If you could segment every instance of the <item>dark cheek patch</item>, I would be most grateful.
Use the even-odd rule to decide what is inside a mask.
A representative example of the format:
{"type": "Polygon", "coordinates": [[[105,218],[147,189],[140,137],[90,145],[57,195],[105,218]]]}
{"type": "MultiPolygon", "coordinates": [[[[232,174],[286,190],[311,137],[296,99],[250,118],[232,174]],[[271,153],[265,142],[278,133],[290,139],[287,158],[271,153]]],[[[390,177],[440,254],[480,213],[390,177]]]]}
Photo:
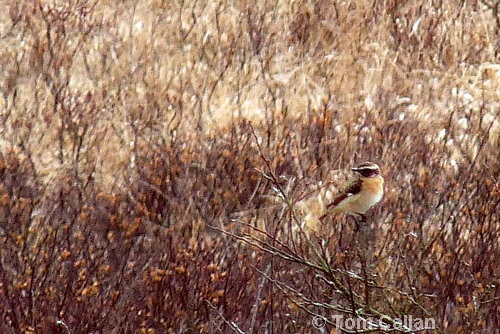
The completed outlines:
{"type": "Polygon", "coordinates": [[[360,174],[365,177],[369,177],[376,176],[378,173],[378,171],[374,170],[362,170],[364,171],[360,171],[360,174]]]}

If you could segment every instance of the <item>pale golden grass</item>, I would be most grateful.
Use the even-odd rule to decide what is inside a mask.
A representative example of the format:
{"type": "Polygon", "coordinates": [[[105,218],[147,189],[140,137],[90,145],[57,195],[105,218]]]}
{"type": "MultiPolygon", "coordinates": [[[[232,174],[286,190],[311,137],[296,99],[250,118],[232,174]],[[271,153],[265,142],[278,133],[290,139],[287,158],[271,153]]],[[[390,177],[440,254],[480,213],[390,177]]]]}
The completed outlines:
{"type": "MultiPolygon", "coordinates": [[[[94,110],[84,142],[86,160],[96,165],[95,177],[107,190],[121,181],[132,162],[135,148],[151,136],[169,138],[180,133],[198,133],[202,137],[224,131],[233,121],[243,118],[259,123],[265,123],[286,111],[287,116],[299,119],[307,118],[327,107],[342,111],[337,116],[338,128],[342,133],[366,113],[379,114],[405,100],[394,121],[410,118],[418,121],[430,140],[439,140],[452,109],[457,115],[451,120],[466,128],[471,118],[482,109],[485,130],[491,122],[496,122],[489,136],[492,144],[498,141],[499,126],[495,116],[499,106],[499,68],[494,55],[496,48],[495,23],[490,10],[482,5],[444,1],[439,9],[429,3],[418,6],[410,3],[359,1],[345,1],[333,5],[308,1],[281,1],[270,6],[264,2],[231,1],[181,2],[150,1],[104,2],[3,1],[0,30],[2,85],[1,113],[5,119],[1,132],[3,141],[14,147],[28,147],[35,158],[40,173],[50,175],[71,162],[74,139],[64,133],[63,151],[58,143],[61,133],[61,106],[55,101],[54,88],[64,88],[67,96],[91,93],[94,110]],[[52,13],[68,15],[65,21],[52,21],[52,13]]],[[[467,143],[467,150],[453,153],[458,160],[465,154],[473,156],[480,138],[458,137],[454,143],[467,143]]]]}

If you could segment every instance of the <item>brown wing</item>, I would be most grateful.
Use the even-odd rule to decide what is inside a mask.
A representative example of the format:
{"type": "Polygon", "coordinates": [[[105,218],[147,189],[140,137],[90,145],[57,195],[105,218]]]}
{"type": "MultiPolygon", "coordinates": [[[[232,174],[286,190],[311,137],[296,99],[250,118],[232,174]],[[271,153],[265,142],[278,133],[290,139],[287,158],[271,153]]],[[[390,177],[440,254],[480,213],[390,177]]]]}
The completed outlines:
{"type": "Polygon", "coordinates": [[[362,183],[360,179],[355,179],[354,181],[349,184],[338,194],[337,194],[327,206],[327,210],[335,208],[338,205],[344,200],[349,197],[358,193],[361,191],[362,183]]]}

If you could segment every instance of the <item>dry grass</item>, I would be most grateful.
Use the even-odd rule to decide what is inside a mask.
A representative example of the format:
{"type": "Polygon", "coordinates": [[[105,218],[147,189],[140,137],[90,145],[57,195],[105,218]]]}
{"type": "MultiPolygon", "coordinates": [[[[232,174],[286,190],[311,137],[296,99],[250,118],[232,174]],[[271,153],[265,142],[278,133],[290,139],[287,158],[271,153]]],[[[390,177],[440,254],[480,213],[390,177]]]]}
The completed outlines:
{"type": "MultiPolygon", "coordinates": [[[[2,333],[225,333],[229,332],[316,333],[312,320],[318,314],[330,320],[333,315],[393,319],[407,315],[435,318],[438,333],[491,333],[498,329],[500,301],[498,258],[500,253],[499,115],[500,106],[499,19],[496,1],[435,1],[422,4],[399,1],[225,1],[3,1],[0,17],[0,126],[0,308],[2,333]],[[352,229],[352,220],[338,216],[311,235],[297,229],[295,199],[321,181],[334,179],[347,167],[364,159],[380,163],[387,181],[385,200],[371,213],[370,222],[359,234],[352,229]],[[288,206],[265,201],[277,191],[288,206]],[[229,220],[233,212],[248,212],[237,220],[229,220]]],[[[325,329],[335,333],[332,322],[325,329]]]]}

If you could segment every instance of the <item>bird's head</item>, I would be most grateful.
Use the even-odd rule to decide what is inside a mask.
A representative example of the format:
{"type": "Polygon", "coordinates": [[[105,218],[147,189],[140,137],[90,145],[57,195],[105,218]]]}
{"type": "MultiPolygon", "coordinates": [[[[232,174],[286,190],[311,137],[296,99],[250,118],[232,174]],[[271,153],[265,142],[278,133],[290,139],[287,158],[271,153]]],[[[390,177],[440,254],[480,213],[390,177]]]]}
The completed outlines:
{"type": "Polygon", "coordinates": [[[381,173],[380,168],[377,164],[370,162],[364,162],[350,169],[352,170],[359,174],[363,177],[375,177],[380,175],[381,173]]]}

